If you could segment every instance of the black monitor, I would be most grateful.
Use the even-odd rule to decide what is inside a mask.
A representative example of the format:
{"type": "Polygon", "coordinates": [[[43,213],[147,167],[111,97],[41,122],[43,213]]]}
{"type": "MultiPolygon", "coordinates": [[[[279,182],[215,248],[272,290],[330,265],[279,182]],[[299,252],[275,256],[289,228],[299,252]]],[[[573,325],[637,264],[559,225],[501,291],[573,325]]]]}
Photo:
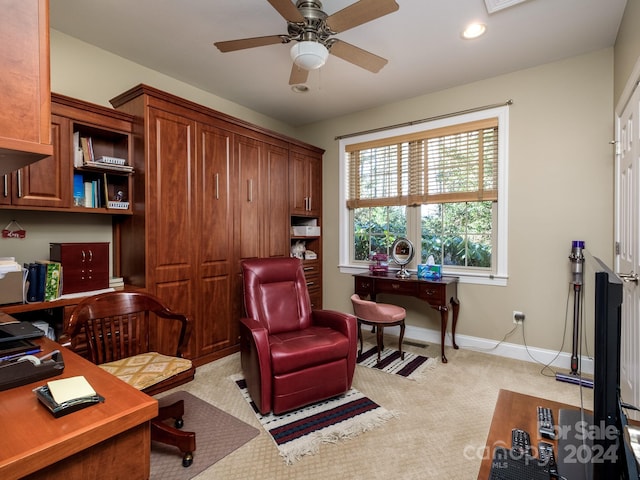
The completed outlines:
{"type": "Polygon", "coordinates": [[[620,388],[621,316],[621,310],[623,298],[623,282],[602,261],[596,258],[595,286],[594,377],[594,401],[593,416],[579,409],[561,409],[559,413],[557,459],[559,474],[569,480],[613,480],[617,479],[638,480],[638,469],[632,450],[625,440],[624,429],[628,421],[621,405],[620,388]]]}

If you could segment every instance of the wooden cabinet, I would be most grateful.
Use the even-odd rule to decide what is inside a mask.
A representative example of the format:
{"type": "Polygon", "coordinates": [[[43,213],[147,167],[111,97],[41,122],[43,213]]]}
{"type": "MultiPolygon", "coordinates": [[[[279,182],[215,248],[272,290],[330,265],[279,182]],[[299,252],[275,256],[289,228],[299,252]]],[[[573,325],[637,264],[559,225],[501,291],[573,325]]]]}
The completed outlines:
{"type": "Polygon", "coordinates": [[[290,195],[290,209],[292,215],[319,217],[322,212],[322,152],[317,150],[313,151],[296,148],[292,148],[290,155],[290,181],[289,185],[290,195]]]}
{"type": "Polygon", "coordinates": [[[214,357],[218,351],[226,352],[234,345],[238,336],[237,323],[233,321],[233,289],[234,277],[232,256],[233,248],[233,196],[231,192],[232,148],[232,133],[222,128],[199,122],[196,127],[198,142],[196,150],[198,179],[197,198],[197,216],[196,243],[197,247],[195,261],[198,286],[196,296],[197,311],[195,335],[195,353],[200,357],[214,357]]]}
{"type": "Polygon", "coordinates": [[[53,155],[21,168],[14,172],[3,175],[0,193],[0,209],[18,209],[86,212],[108,214],[124,214],[131,213],[130,203],[127,208],[109,208],[107,198],[111,190],[110,200],[119,192],[128,199],[133,196],[131,174],[101,168],[80,166],[74,169],[76,142],[74,138],[84,137],[92,138],[96,154],[122,157],[127,163],[132,155],[132,127],[133,117],[117,111],[57,94],[52,94],[51,137],[53,141],[53,155]],[[85,181],[96,185],[96,198],[100,207],[88,209],[83,205],[74,205],[74,175],[80,176],[83,196],[85,181]]]}
{"type": "Polygon", "coordinates": [[[307,284],[313,308],[322,308],[322,207],[322,151],[318,149],[309,149],[298,146],[292,146],[290,150],[289,169],[290,226],[313,225],[321,231],[316,235],[305,235],[299,236],[292,234],[291,239],[291,245],[300,242],[304,243],[306,249],[315,253],[317,258],[303,260],[307,284]]]}
{"type": "Polygon", "coordinates": [[[33,162],[53,154],[50,131],[51,111],[50,88],[49,33],[49,0],[0,0],[0,10],[3,18],[0,23],[0,174],[8,173],[33,162]]]}
{"type": "Polygon", "coordinates": [[[237,135],[236,140],[234,177],[237,181],[236,210],[235,214],[236,226],[234,237],[237,241],[236,258],[238,262],[244,259],[260,257],[289,257],[289,238],[288,233],[289,225],[287,181],[288,177],[288,152],[285,146],[270,144],[253,138],[237,135]]]}
{"type": "MultiPolygon", "coordinates": [[[[143,287],[162,298],[175,310],[187,313],[194,321],[188,355],[198,365],[239,350],[238,319],[244,314],[240,263],[242,259],[260,257],[288,257],[290,253],[290,210],[289,181],[291,140],[194,103],[144,85],[140,85],[111,100],[116,109],[136,116],[136,143],[134,187],[136,198],[132,217],[125,217],[119,227],[121,273],[126,283],[143,287]]],[[[321,284],[314,284],[317,292],[321,292],[321,284]]]]}
{"type": "Polygon", "coordinates": [[[179,99],[159,91],[141,86],[111,101],[117,108],[137,116],[136,144],[141,148],[136,154],[134,184],[136,199],[132,217],[124,219],[119,228],[121,249],[121,273],[126,283],[144,287],[164,300],[172,309],[188,314],[194,323],[187,356],[203,363],[236,350],[238,331],[233,319],[233,244],[231,159],[234,134],[217,125],[214,120],[193,110],[179,99]]]}
{"type": "Polygon", "coordinates": [[[50,243],[50,260],[62,263],[62,278],[63,294],[77,293],[109,288],[109,242],[99,242],[97,243],[50,243]]]}
{"type": "Polygon", "coordinates": [[[2,193],[0,197],[0,205],[7,207],[23,208],[28,207],[60,208],[68,208],[71,204],[71,185],[69,177],[72,168],[70,146],[66,139],[70,134],[70,124],[68,120],[57,115],[51,115],[51,133],[54,151],[53,155],[21,168],[14,172],[2,175],[2,193]]]}

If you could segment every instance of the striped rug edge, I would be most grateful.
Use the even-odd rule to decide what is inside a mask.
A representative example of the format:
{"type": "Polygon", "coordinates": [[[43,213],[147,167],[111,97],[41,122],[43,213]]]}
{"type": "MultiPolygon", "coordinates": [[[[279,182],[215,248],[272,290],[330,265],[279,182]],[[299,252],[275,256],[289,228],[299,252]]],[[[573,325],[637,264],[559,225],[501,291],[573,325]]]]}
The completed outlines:
{"type": "Polygon", "coordinates": [[[274,442],[286,464],[291,465],[306,455],[317,454],[322,443],[335,443],[353,438],[361,434],[384,425],[388,420],[398,417],[399,413],[388,410],[374,402],[353,387],[343,395],[330,399],[278,416],[272,414],[262,415],[258,412],[246,389],[242,374],[237,374],[229,377],[241,391],[243,397],[251,406],[259,422],[274,442]]]}

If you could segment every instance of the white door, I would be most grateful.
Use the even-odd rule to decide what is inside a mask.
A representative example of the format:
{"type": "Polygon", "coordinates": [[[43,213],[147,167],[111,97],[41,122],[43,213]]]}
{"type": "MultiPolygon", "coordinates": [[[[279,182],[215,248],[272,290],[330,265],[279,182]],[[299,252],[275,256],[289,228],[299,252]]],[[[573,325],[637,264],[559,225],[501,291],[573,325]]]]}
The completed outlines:
{"type": "MultiPolygon", "coordinates": [[[[624,275],[640,274],[640,222],[638,218],[640,197],[639,191],[640,185],[638,176],[640,171],[640,89],[636,87],[621,116],[616,119],[616,209],[617,272],[624,275]]],[[[621,392],[623,401],[635,405],[640,405],[640,336],[640,288],[637,281],[627,281],[625,284],[622,309],[621,356],[621,392]]]]}

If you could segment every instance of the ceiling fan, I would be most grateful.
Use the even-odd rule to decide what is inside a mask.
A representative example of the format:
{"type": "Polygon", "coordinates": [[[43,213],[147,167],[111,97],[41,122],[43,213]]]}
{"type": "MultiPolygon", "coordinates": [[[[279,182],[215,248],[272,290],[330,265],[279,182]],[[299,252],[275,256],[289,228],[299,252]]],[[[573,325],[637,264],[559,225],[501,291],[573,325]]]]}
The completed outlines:
{"type": "Polygon", "coordinates": [[[289,80],[289,85],[298,85],[307,81],[309,71],[323,66],[329,53],[376,74],[386,64],[387,60],[332,36],[391,13],[400,8],[394,0],[360,0],[331,15],[327,15],[322,9],[321,1],[314,0],[297,0],[295,5],[289,0],[267,0],[273,7],[287,22],[287,34],[248,38],[235,40],[217,42],[213,44],[222,52],[227,52],[281,43],[295,42],[291,49],[291,56],[294,61],[289,80]]]}

